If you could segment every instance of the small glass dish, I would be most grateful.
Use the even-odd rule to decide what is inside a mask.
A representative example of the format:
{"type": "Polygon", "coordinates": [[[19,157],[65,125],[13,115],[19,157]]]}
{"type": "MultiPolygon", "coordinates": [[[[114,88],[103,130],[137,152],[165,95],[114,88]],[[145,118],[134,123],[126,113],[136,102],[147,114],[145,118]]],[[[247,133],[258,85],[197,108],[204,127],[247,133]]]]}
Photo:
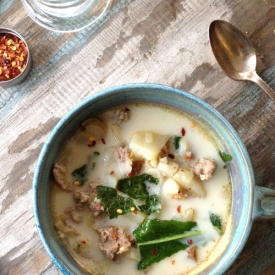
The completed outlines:
{"type": "Polygon", "coordinates": [[[7,88],[19,83],[24,80],[27,76],[30,70],[31,66],[31,57],[29,47],[24,39],[19,33],[14,30],[7,28],[0,27],[0,86],[7,88]]]}
{"type": "Polygon", "coordinates": [[[106,12],[109,5],[112,0],[21,0],[30,17],[37,23],[41,26],[45,28],[53,31],[62,32],[70,32],[79,31],[93,24],[101,18],[103,17],[106,12]]]}

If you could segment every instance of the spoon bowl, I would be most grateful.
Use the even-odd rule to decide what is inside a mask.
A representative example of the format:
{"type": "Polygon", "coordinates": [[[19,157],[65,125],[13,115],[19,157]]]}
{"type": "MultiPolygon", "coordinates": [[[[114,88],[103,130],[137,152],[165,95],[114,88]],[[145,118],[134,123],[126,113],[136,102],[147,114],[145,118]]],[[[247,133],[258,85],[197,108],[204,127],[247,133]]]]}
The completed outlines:
{"type": "Polygon", "coordinates": [[[259,85],[270,97],[275,102],[275,92],[260,78],[256,72],[256,67],[257,61],[256,52],[252,45],[245,35],[237,28],[228,22],[221,20],[215,20],[210,24],[209,31],[209,35],[211,47],[215,57],[220,66],[229,78],[236,80],[246,80],[251,81],[259,85]]]}

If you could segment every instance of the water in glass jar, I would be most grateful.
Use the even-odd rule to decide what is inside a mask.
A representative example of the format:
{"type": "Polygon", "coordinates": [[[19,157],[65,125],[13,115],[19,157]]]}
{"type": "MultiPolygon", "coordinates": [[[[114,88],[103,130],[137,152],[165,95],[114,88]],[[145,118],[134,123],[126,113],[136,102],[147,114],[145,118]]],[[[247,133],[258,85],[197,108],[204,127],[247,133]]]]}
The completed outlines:
{"type": "Polygon", "coordinates": [[[46,14],[58,17],[71,17],[79,15],[89,9],[100,5],[101,0],[35,0],[36,5],[46,14]]]}

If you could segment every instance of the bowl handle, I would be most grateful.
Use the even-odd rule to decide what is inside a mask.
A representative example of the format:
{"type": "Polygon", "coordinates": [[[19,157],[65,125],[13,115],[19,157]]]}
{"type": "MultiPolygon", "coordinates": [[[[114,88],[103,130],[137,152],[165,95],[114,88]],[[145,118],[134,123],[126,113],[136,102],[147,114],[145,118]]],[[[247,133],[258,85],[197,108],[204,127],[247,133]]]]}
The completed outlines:
{"type": "Polygon", "coordinates": [[[269,188],[257,186],[255,188],[254,206],[253,211],[253,218],[275,218],[275,190],[269,188]]]}

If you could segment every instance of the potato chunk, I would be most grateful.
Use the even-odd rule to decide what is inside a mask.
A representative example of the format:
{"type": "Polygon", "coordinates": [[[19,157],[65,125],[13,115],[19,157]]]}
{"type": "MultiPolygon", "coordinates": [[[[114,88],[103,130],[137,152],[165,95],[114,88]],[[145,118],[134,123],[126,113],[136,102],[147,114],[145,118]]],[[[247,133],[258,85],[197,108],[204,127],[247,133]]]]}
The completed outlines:
{"type": "Polygon", "coordinates": [[[175,175],[171,178],[178,183],[180,187],[186,190],[192,194],[193,196],[200,197],[205,197],[206,194],[204,189],[200,182],[193,178],[193,173],[191,170],[187,169],[180,169],[174,174],[175,175]]]}
{"type": "Polygon", "coordinates": [[[163,176],[170,177],[172,177],[178,169],[179,165],[175,162],[171,161],[166,157],[162,158],[161,158],[157,166],[157,168],[163,176]]]}
{"type": "Polygon", "coordinates": [[[185,209],[180,213],[173,217],[173,220],[182,221],[180,222],[194,221],[195,211],[193,208],[189,208],[185,209]]]}
{"type": "Polygon", "coordinates": [[[148,131],[144,132],[139,132],[134,134],[131,138],[129,146],[130,150],[133,152],[136,157],[144,158],[147,160],[152,161],[156,161],[162,148],[166,143],[170,137],[171,136],[165,135],[161,135],[148,131]]]}
{"type": "Polygon", "coordinates": [[[194,175],[192,171],[188,169],[183,169],[181,168],[174,174],[173,179],[176,181],[184,188],[190,188],[186,186],[190,186],[187,184],[190,183],[192,180],[194,175]]]}
{"type": "Polygon", "coordinates": [[[163,184],[162,188],[162,192],[165,194],[170,195],[174,195],[178,194],[179,190],[179,187],[177,183],[172,179],[168,178],[163,184]]]}
{"type": "Polygon", "coordinates": [[[74,139],[78,142],[83,143],[96,141],[100,140],[106,136],[107,132],[107,125],[103,122],[98,119],[92,118],[86,120],[81,124],[81,128],[77,130],[74,136],[74,139]]]}

